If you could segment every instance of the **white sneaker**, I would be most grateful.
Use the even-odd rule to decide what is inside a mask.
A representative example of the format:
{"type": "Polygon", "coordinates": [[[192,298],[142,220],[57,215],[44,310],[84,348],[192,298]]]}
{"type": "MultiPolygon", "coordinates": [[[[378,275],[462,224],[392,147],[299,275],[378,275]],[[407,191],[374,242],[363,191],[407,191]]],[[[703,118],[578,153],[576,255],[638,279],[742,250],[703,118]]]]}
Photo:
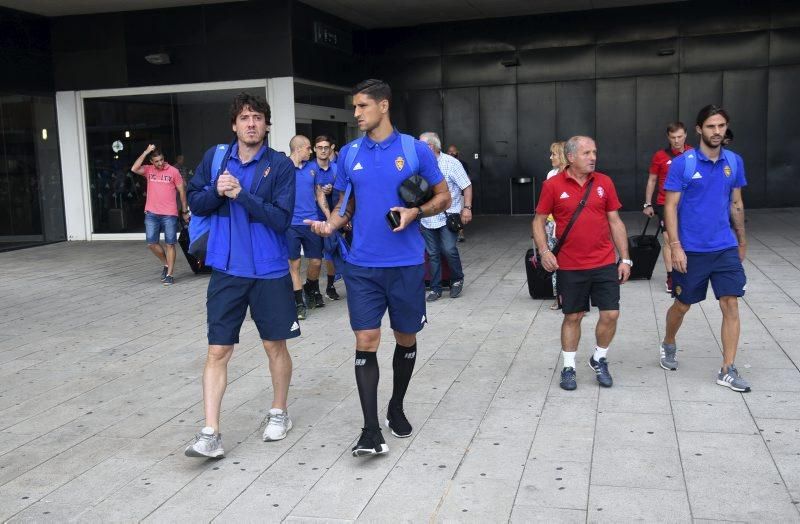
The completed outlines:
{"type": "Polygon", "coordinates": [[[215,433],[213,427],[204,427],[199,434],[195,437],[195,441],[185,449],[185,455],[191,457],[199,457],[218,458],[224,456],[224,452],[221,439],[221,434],[215,433]]]}
{"type": "Polygon", "coordinates": [[[274,441],[281,440],[285,438],[289,430],[291,430],[293,425],[287,411],[276,408],[269,409],[269,411],[267,424],[263,434],[263,441],[274,441]]]}

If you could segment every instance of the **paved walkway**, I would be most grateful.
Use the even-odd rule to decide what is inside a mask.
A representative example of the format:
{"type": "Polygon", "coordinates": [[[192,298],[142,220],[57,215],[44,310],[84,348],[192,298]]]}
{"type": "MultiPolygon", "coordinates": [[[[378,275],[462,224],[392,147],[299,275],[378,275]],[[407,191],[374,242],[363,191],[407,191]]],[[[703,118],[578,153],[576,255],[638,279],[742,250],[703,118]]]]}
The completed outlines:
{"type": "MultiPolygon", "coordinates": [[[[445,298],[431,305],[406,406],[416,434],[403,440],[387,436],[391,453],[374,459],[354,459],[349,453],[362,421],[353,375],[353,344],[344,300],[313,312],[302,324],[303,336],[289,343],[295,367],[289,403],[295,426],[285,441],[264,444],[260,438],[271,395],[265,357],[252,322],[247,321],[232,361],[222,421],[227,457],[216,462],[185,458],[181,451],[202,424],[200,379],[205,352],[204,276],[194,277],[180,257],[174,287],[164,288],[158,282],[159,268],[142,243],[65,243],[0,254],[0,521],[162,522],[333,521],[628,521],[800,521],[800,209],[749,212],[748,296],[740,302],[743,331],[737,365],[754,386],[750,394],[738,394],[714,384],[720,360],[719,311],[713,299],[689,312],[679,340],[680,371],[666,373],[657,364],[657,349],[670,299],[663,291],[663,268],[659,263],[653,281],[634,281],[623,288],[622,317],[610,357],[615,386],[600,391],[588,366],[578,366],[578,391],[567,393],[558,388],[560,314],[528,296],[521,256],[530,242],[527,218],[479,217],[462,247],[467,277],[464,295],[455,301],[445,298]]],[[[381,404],[390,397],[392,341],[387,327],[379,356],[382,365],[381,404]]],[[[579,361],[588,359],[596,313],[585,319],[579,361]]],[[[641,228],[640,214],[625,219],[641,228]]]]}

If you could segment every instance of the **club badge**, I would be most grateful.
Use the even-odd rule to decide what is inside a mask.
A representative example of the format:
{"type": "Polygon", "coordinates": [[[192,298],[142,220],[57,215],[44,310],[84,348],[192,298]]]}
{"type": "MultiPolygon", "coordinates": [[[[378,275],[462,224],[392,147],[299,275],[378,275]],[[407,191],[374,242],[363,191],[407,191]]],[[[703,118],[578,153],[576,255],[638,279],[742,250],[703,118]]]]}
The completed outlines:
{"type": "Polygon", "coordinates": [[[395,159],[395,165],[398,171],[402,171],[403,168],[405,164],[403,157],[399,156],[395,159]]]}
{"type": "Polygon", "coordinates": [[[676,286],[675,289],[675,293],[676,295],[680,295],[682,293],[682,289],[681,286],[676,286]]]}
{"type": "Polygon", "coordinates": [[[730,166],[726,165],[723,170],[726,177],[730,177],[732,173],[730,166]]]}
{"type": "Polygon", "coordinates": [[[605,192],[602,186],[598,186],[597,189],[597,193],[599,198],[604,198],[605,194],[605,192]]]}

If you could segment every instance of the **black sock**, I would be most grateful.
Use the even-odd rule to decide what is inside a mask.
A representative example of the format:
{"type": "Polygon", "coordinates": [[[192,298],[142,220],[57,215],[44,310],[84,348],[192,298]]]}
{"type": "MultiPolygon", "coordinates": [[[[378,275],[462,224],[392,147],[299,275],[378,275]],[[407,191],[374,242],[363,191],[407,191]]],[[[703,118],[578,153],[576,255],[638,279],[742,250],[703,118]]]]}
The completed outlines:
{"type": "Polygon", "coordinates": [[[364,420],[364,427],[370,429],[379,429],[377,405],[377,392],[379,380],[379,368],[377,360],[376,352],[360,351],[356,349],[355,360],[355,374],[364,420]]]}
{"type": "Polygon", "coordinates": [[[335,274],[328,274],[327,277],[327,287],[329,288],[334,287],[335,274]]]}
{"type": "Polygon", "coordinates": [[[313,280],[307,279],[305,286],[304,286],[308,291],[313,292],[319,292],[319,280],[313,280]]]}
{"type": "Polygon", "coordinates": [[[304,303],[303,296],[303,291],[302,289],[300,290],[295,290],[294,292],[295,300],[296,304],[302,304],[304,303]]]}
{"type": "Polygon", "coordinates": [[[391,406],[402,408],[404,398],[410,382],[415,364],[417,347],[415,342],[413,346],[407,347],[396,344],[393,360],[393,393],[390,402],[391,406]]]}

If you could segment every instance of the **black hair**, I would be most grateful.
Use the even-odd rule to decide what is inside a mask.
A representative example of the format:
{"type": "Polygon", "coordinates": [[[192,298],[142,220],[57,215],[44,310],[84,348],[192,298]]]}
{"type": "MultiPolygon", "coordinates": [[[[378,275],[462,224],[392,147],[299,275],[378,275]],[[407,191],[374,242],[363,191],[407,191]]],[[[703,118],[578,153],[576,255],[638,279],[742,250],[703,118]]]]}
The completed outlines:
{"type": "Polygon", "coordinates": [[[330,143],[330,144],[334,144],[333,143],[330,138],[326,135],[320,135],[315,138],[314,143],[315,145],[321,142],[326,141],[330,143]]]}
{"type": "Polygon", "coordinates": [[[239,114],[248,107],[255,112],[263,114],[267,125],[271,125],[271,109],[268,103],[262,97],[244,92],[242,92],[234,97],[230,110],[231,123],[234,124],[239,114]]]}
{"type": "Polygon", "coordinates": [[[390,86],[382,80],[376,79],[368,79],[359,83],[352,89],[350,94],[354,96],[358,94],[363,94],[373,99],[377,102],[384,100],[386,100],[391,104],[392,95],[390,86]]]}
{"type": "Polygon", "coordinates": [[[154,157],[162,157],[163,159],[164,155],[163,152],[158,148],[156,148],[149,154],[149,158],[151,162],[154,157]]]}
{"type": "Polygon", "coordinates": [[[724,108],[711,104],[702,108],[699,112],[697,116],[696,125],[702,128],[703,124],[706,120],[712,116],[719,114],[725,119],[727,124],[730,120],[729,115],[724,108]]]}
{"type": "Polygon", "coordinates": [[[674,133],[682,129],[685,133],[686,131],[686,127],[684,123],[680,121],[676,121],[671,123],[667,126],[667,134],[674,133]]]}

